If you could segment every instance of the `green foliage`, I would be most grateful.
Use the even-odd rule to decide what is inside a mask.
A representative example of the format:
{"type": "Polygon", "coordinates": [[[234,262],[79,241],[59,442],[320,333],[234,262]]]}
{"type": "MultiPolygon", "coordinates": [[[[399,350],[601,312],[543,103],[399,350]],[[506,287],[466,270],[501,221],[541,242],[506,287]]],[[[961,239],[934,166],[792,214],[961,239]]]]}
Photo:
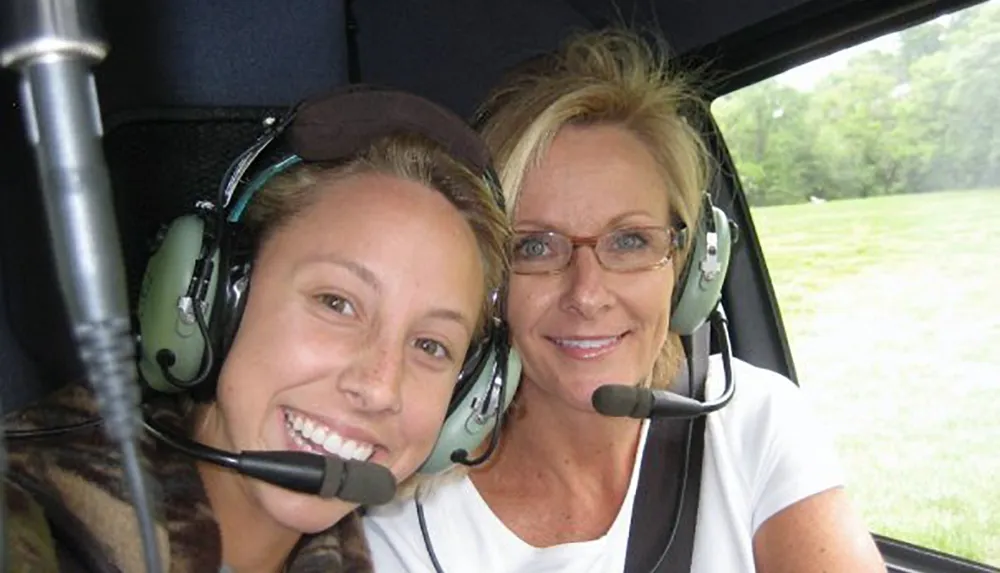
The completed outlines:
{"type": "Polygon", "coordinates": [[[830,74],[808,91],[801,91],[774,77],[714,101],[712,110],[731,154],[751,206],[803,203],[813,197],[828,199],[859,198],[957,188],[987,188],[1000,186],[1000,71],[1000,0],[993,0],[954,15],[911,28],[895,35],[895,48],[884,50],[872,49],[853,56],[844,68],[830,74]]]}

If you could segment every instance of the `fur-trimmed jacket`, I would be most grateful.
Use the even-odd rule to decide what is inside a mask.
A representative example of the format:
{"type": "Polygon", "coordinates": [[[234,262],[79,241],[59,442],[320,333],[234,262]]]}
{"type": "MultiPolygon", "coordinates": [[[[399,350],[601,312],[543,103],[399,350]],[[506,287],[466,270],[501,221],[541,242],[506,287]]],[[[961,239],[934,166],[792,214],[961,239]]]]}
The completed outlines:
{"type": "MultiPolygon", "coordinates": [[[[9,466],[3,492],[6,506],[7,570],[14,573],[75,572],[81,571],[136,573],[144,572],[143,550],[117,447],[110,443],[99,423],[48,438],[8,438],[9,466]]],[[[164,573],[215,573],[223,569],[220,533],[194,461],[144,435],[141,445],[154,499],[157,518],[156,528],[164,573]]],[[[328,530],[302,539],[284,567],[286,573],[367,573],[373,570],[358,517],[352,513],[328,530]]],[[[24,431],[83,423],[98,418],[93,393],[83,385],[70,385],[37,404],[8,416],[4,423],[7,430],[24,431]]],[[[157,420],[181,427],[178,404],[166,398],[156,405],[157,420]]]]}

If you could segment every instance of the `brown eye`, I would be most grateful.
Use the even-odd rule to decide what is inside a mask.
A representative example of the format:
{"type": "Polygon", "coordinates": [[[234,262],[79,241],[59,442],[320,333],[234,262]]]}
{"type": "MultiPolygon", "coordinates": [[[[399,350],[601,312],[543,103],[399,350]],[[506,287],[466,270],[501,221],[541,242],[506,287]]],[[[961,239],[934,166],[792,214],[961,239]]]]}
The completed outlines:
{"type": "Polygon", "coordinates": [[[322,294],[317,297],[317,299],[320,303],[341,315],[348,316],[355,316],[356,312],[353,305],[346,298],[333,294],[322,294]]]}
{"type": "Polygon", "coordinates": [[[434,340],[426,338],[420,338],[415,341],[414,344],[417,348],[430,356],[437,359],[451,359],[451,354],[443,344],[434,340]]]}

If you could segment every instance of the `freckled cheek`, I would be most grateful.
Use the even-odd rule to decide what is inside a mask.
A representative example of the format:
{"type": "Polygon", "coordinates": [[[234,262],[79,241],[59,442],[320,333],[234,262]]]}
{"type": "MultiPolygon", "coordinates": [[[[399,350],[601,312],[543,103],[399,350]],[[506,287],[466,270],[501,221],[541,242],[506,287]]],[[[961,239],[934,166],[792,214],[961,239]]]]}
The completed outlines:
{"type": "Polygon", "coordinates": [[[400,421],[401,432],[404,442],[404,446],[420,454],[421,458],[429,454],[439,434],[452,393],[452,387],[428,389],[426,385],[420,389],[416,388],[406,394],[404,401],[404,415],[400,421]]]}

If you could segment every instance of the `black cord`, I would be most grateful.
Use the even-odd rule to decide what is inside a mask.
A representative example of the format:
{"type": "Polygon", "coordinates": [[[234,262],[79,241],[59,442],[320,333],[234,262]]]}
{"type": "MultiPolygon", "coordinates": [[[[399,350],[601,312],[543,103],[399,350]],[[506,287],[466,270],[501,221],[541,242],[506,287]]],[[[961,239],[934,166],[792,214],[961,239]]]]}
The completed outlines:
{"type": "MultiPolygon", "coordinates": [[[[505,405],[509,355],[509,347],[505,345],[503,355],[495,357],[497,370],[494,374],[494,382],[498,376],[501,381],[499,391],[496,419],[491,435],[490,443],[485,452],[477,458],[470,460],[467,451],[463,449],[455,450],[450,457],[453,462],[469,467],[476,467],[486,462],[492,455],[498,446],[505,405]]],[[[486,395],[483,406],[484,410],[490,407],[490,398],[486,395]]],[[[505,332],[500,333],[505,336],[505,332]]]]}
{"type": "Polygon", "coordinates": [[[23,439],[37,439],[61,435],[94,427],[103,424],[103,419],[98,417],[89,419],[78,423],[50,427],[25,430],[5,430],[3,433],[6,439],[22,440],[23,439]]]}
{"type": "MultiPolygon", "coordinates": [[[[202,310],[199,298],[195,297],[193,301],[193,312],[202,337],[205,355],[200,371],[193,380],[182,380],[174,376],[169,370],[175,358],[171,351],[164,349],[157,352],[156,360],[166,381],[180,390],[189,390],[202,383],[211,374],[214,363],[214,349],[209,337],[207,323],[202,310]]],[[[206,263],[203,267],[208,268],[211,263],[206,263]]],[[[207,280],[207,276],[199,279],[199,281],[207,280]]]]}
{"type": "Polygon", "coordinates": [[[436,573],[444,573],[443,569],[438,560],[432,544],[430,538],[426,522],[423,506],[419,499],[420,489],[418,489],[414,496],[414,501],[416,509],[420,528],[424,543],[433,566],[436,573]]]}
{"type": "MultiPolygon", "coordinates": [[[[712,325],[718,328],[720,332],[711,331],[716,334],[716,339],[719,345],[722,356],[723,367],[726,380],[731,381],[733,377],[732,365],[733,357],[728,328],[728,323],[725,315],[716,310],[716,319],[712,325]]],[[[715,401],[719,402],[728,402],[732,397],[735,391],[735,383],[729,383],[726,390],[722,396],[715,401]]]]}
{"type": "Polygon", "coordinates": [[[171,447],[195,459],[201,459],[223,467],[232,468],[238,468],[240,464],[237,455],[226,453],[182,437],[166,429],[148,416],[144,421],[145,428],[157,439],[165,443],[171,447]]]}

